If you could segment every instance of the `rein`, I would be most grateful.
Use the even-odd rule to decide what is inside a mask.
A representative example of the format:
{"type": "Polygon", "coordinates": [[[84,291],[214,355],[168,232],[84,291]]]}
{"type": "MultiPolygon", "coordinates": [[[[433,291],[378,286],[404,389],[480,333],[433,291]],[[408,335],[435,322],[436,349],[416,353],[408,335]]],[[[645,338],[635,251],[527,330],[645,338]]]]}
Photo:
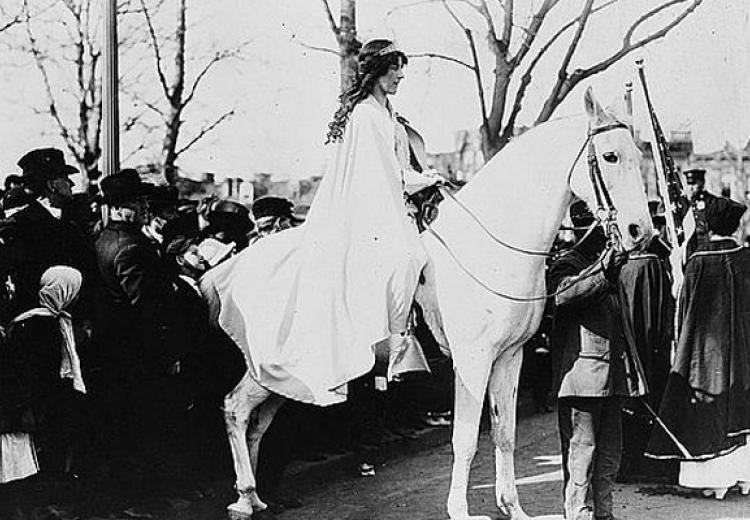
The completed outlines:
{"type": "MultiPolygon", "coordinates": [[[[605,231],[609,237],[608,246],[601,254],[597,262],[601,261],[608,250],[613,247],[621,249],[621,236],[616,221],[617,212],[602,176],[597,160],[593,137],[604,132],[627,127],[624,123],[616,122],[594,128],[589,128],[587,138],[581,147],[568,172],[567,179],[568,185],[574,170],[584,151],[588,146],[588,154],[589,176],[594,192],[597,204],[596,218],[588,228],[584,236],[571,248],[562,252],[551,253],[547,251],[536,251],[515,246],[504,241],[489,230],[479,218],[449,190],[444,187],[439,188],[442,193],[453,200],[461,209],[475,221],[486,235],[495,242],[513,251],[530,256],[540,256],[558,259],[570,253],[583,244],[585,240],[589,238],[598,225],[605,226],[605,231]]],[[[556,296],[571,287],[560,288],[552,293],[534,297],[518,297],[494,289],[481,280],[464,265],[443,238],[432,227],[429,222],[424,222],[425,229],[444,247],[459,268],[476,283],[493,295],[512,301],[524,303],[528,302],[543,301],[556,296]]],[[[577,279],[574,284],[578,283],[597,274],[599,270],[594,271],[577,279]]]]}

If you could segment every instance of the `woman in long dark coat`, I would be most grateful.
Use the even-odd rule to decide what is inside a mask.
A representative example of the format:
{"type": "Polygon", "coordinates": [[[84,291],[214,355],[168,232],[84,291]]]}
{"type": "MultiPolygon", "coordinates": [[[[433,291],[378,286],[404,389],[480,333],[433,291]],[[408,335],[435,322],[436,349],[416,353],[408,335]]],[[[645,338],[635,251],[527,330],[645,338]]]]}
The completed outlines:
{"type": "Polygon", "coordinates": [[[746,439],[750,429],[750,250],[740,246],[731,236],[737,229],[745,207],[727,198],[718,198],[707,204],[706,215],[710,240],[701,245],[688,259],[680,302],[680,333],[676,351],[659,415],[682,447],[669,437],[663,428],[654,429],[646,455],[654,458],[681,460],[680,485],[703,489],[707,495],[713,493],[721,499],[728,488],[739,482],[744,492],[750,489],[750,455],[746,439]]]}

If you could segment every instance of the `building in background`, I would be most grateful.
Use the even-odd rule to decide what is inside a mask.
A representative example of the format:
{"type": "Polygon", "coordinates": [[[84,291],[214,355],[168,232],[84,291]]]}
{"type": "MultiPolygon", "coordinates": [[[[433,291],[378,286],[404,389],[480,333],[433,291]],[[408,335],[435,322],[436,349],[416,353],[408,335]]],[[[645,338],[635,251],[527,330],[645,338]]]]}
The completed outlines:
{"type": "Polygon", "coordinates": [[[481,147],[481,137],[479,131],[462,130],[455,133],[453,150],[435,153],[428,153],[428,166],[433,168],[453,181],[468,182],[473,176],[484,164],[484,159],[481,147]]]}

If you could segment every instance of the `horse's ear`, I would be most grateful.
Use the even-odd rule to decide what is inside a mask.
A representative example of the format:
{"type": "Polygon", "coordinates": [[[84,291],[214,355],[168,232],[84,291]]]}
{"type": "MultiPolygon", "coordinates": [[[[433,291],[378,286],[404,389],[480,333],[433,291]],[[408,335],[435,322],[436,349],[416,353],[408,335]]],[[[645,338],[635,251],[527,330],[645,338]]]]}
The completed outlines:
{"type": "Polygon", "coordinates": [[[590,85],[586,90],[584,96],[584,104],[586,112],[589,118],[595,125],[600,124],[607,120],[608,118],[606,113],[594,96],[592,87],[590,85]]]}

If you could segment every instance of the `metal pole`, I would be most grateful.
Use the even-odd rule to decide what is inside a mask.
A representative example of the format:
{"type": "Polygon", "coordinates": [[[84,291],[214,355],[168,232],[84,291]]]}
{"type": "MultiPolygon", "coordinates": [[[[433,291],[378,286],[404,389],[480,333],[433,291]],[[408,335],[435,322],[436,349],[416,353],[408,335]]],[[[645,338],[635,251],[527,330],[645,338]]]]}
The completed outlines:
{"type": "MultiPolygon", "coordinates": [[[[119,110],[118,87],[118,47],[117,24],[117,0],[104,0],[104,6],[103,51],[102,100],[102,150],[101,171],[103,177],[116,173],[119,169],[119,110]]],[[[102,206],[104,224],[106,225],[108,213],[106,206],[102,206]]]]}
{"type": "Polygon", "coordinates": [[[104,0],[104,48],[102,96],[103,104],[102,134],[103,136],[102,171],[103,177],[115,173],[119,170],[119,114],[118,91],[118,49],[117,26],[117,0],[104,0]]]}

